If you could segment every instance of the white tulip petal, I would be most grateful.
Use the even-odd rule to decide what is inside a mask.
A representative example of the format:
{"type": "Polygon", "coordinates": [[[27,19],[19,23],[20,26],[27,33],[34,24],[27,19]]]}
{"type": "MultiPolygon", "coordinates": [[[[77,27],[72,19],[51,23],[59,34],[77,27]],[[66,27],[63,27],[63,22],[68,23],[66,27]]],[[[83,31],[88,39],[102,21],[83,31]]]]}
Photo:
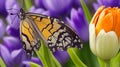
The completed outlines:
{"type": "Polygon", "coordinates": [[[95,54],[96,54],[96,48],[95,41],[96,43],[95,39],[96,41],[95,37],[96,39],[95,29],[95,25],[91,23],[89,26],[89,35],[90,47],[91,51],[95,54]]]}
{"type": "Polygon", "coordinates": [[[120,36],[119,38],[119,49],[120,47],[120,36]]]}
{"type": "Polygon", "coordinates": [[[96,46],[97,56],[101,57],[103,59],[110,59],[116,55],[118,53],[119,49],[118,39],[116,33],[113,31],[112,31],[105,33],[105,31],[103,30],[101,30],[98,35],[96,39],[96,46]]]}
{"type": "Polygon", "coordinates": [[[96,55],[99,55],[99,47],[98,46],[101,46],[101,41],[104,36],[105,36],[106,32],[102,29],[99,33],[96,38],[96,44],[97,46],[95,47],[97,52],[96,55]]]}

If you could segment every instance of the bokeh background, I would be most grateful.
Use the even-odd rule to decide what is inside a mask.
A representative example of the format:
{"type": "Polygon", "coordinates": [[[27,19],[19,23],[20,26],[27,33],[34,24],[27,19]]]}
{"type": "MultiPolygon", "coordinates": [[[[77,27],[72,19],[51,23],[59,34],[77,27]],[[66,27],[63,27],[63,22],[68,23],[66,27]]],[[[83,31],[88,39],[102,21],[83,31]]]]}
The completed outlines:
{"type": "MultiPolygon", "coordinates": [[[[85,48],[81,50],[75,49],[75,52],[77,55],[83,62],[85,64],[89,67],[99,67],[98,60],[97,62],[96,58],[91,52],[89,48],[89,30],[88,32],[89,23],[84,13],[80,0],[24,0],[26,2],[23,2],[23,0],[2,0],[0,2],[0,56],[4,62],[7,67],[30,67],[30,66],[29,62],[33,62],[43,66],[40,59],[38,57],[34,56],[33,55],[32,59],[28,59],[27,60],[26,55],[22,47],[22,43],[21,43],[19,27],[20,23],[20,18],[18,17],[20,8],[23,8],[26,12],[30,12],[47,15],[62,20],[71,27],[72,27],[79,36],[81,40],[82,42],[83,40],[84,45],[87,45],[86,48],[85,48]],[[10,15],[10,13],[12,13],[15,15],[10,15]]],[[[84,0],[84,1],[88,8],[90,12],[90,13],[92,17],[93,15],[98,8],[98,7],[102,5],[114,7],[115,6],[119,7],[120,5],[120,0],[84,0]]],[[[69,66],[70,67],[75,67],[75,65],[71,59],[67,51],[58,51],[54,53],[53,54],[59,62],[63,67],[69,66]]]]}

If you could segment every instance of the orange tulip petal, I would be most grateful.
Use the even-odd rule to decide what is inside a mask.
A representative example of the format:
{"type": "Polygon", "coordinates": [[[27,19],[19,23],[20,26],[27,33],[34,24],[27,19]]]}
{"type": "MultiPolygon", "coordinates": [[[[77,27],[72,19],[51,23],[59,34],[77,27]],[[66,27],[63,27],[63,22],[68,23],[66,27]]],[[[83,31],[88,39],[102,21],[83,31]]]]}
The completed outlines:
{"type": "Polygon", "coordinates": [[[92,18],[91,23],[95,23],[96,26],[96,23],[98,20],[100,13],[103,11],[104,7],[105,6],[101,6],[97,11],[93,17],[93,20],[92,18]]]}
{"type": "Polygon", "coordinates": [[[96,35],[101,31],[99,30],[104,29],[106,33],[107,32],[108,32],[112,30],[113,24],[113,17],[111,13],[109,13],[106,15],[99,21],[98,22],[96,26],[96,35]]]}
{"type": "Polygon", "coordinates": [[[115,26],[115,31],[118,37],[120,37],[120,9],[118,10],[117,11],[117,15],[115,20],[116,20],[115,24],[114,28],[115,26]]]}

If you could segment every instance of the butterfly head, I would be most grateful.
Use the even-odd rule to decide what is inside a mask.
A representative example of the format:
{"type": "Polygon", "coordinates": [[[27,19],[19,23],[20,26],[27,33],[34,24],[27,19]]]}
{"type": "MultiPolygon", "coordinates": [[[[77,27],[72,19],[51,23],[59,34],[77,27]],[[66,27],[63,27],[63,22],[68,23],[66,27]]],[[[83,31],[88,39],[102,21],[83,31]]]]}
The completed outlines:
{"type": "Polygon", "coordinates": [[[25,19],[25,14],[26,14],[24,10],[21,8],[20,11],[20,18],[21,20],[25,19]]]}

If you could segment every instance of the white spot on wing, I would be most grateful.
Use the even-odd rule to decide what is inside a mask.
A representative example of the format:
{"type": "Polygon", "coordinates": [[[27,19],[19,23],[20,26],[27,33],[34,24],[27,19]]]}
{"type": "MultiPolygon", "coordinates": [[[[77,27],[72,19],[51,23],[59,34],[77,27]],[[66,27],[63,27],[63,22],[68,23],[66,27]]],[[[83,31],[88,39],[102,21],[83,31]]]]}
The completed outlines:
{"type": "Polygon", "coordinates": [[[26,37],[22,35],[22,42],[23,40],[26,44],[24,45],[26,45],[26,49],[30,49],[29,50],[31,49],[30,44],[27,40],[27,38],[26,37]]]}

